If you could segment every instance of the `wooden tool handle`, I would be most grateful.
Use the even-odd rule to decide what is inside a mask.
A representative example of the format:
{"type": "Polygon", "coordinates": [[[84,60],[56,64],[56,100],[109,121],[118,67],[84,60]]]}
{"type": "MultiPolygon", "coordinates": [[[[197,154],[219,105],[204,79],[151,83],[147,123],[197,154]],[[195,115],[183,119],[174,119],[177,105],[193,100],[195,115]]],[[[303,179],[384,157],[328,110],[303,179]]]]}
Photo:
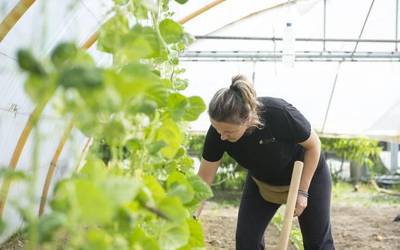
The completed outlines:
{"type": "Polygon", "coordinates": [[[303,168],[303,162],[297,161],[294,163],[294,167],[291,179],[289,191],[285,211],[284,219],[281,234],[280,232],[280,237],[277,250],[286,250],[288,245],[289,236],[291,228],[297,197],[301,176],[303,168]]]}

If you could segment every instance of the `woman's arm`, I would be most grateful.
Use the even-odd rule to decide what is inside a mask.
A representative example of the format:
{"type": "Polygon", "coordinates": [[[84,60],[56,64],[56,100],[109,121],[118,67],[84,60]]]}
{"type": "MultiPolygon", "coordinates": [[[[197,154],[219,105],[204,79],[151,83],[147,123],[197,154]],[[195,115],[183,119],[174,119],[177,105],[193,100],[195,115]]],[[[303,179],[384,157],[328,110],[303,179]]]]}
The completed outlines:
{"type": "Polygon", "coordinates": [[[213,181],[216,174],[218,168],[220,164],[221,160],[214,162],[210,162],[202,158],[198,174],[204,181],[210,185],[211,185],[213,181]]]}
{"type": "Polygon", "coordinates": [[[318,135],[311,129],[311,133],[308,139],[300,143],[305,149],[304,160],[304,165],[302,174],[300,182],[299,191],[296,204],[294,215],[299,217],[307,206],[308,202],[308,190],[313,176],[318,165],[321,149],[321,144],[318,135]]]}
{"type": "MultiPolygon", "coordinates": [[[[198,173],[198,177],[199,175],[210,187],[215,177],[217,171],[220,164],[221,160],[214,162],[210,162],[202,158],[200,166],[198,173]]],[[[204,201],[200,206],[195,215],[194,215],[196,218],[199,217],[204,205],[204,201]]]]}
{"type": "Polygon", "coordinates": [[[304,166],[300,183],[299,189],[303,191],[308,192],[309,187],[313,176],[316,169],[318,165],[319,160],[321,151],[321,144],[318,135],[312,130],[311,129],[311,133],[308,139],[303,142],[299,143],[304,147],[305,151],[304,158],[304,166]]]}

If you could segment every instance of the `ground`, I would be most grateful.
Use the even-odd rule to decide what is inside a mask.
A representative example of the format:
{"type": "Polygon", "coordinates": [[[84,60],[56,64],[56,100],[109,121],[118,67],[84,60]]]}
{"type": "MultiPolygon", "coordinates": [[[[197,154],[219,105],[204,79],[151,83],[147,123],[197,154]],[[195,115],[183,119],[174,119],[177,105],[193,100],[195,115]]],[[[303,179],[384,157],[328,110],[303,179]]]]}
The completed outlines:
{"type": "MultiPolygon", "coordinates": [[[[359,192],[354,192],[349,188],[345,186],[336,185],[333,195],[332,210],[332,230],[337,250],[355,250],[374,249],[391,250],[400,249],[400,222],[394,222],[394,218],[400,214],[400,196],[389,196],[366,190],[360,188],[359,192]]],[[[231,250],[235,250],[235,232],[238,200],[240,196],[240,192],[229,193],[224,191],[222,195],[218,194],[210,201],[206,205],[200,217],[205,232],[206,250],[217,250],[222,249],[231,250]]],[[[275,249],[277,243],[279,238],[279,232],[274,225],[270,225],[267,230],[266,237],[267,249],[275,249]]],[[[0,247],[0,250],[17,250],[24,249],[24,243],[21,237],[17,236],[0,247]]],[[[295,249],[292,244],[288,249],[295,249]]]]}
{"type": "MultiPolygon", "coordinates": [[[[400,213],[400,206],[399,202],[372,203],[360,198],[354,199],[362,194],[357,194],[347,193],[339,200],[334,199],[332,206],[332,229],[336,247],[339,250],[343,249],[348,250],[355,249],[359,250],[368,249],[381,249],[383,250],[400,249],[400,222],[393,222],[394,218],[400,213]]],[[[212,201],[207,203],[200,218],[203,224],[207,246],[207,250],[227,249],[231,250],[235,250],[235,233],[237,210],[237,203],[229,204],[225,203],[221,205],[221,197],[217,198],[218,203],[212,201]]],[[[279,232],[274,225],[270,225],[267,230],[266,237],[267,249],[275,249],[277,243],[279,238],[279,232]]],[[[394,197],[393,199],[400,199],[400,197],[394,197]]],[[[292,245],[289,249],[295,249],[292,245]]]]}
{"type": "MultiPolygon", "coordinates": [[[[208,250],[231,249],[235,249],[235,232],[237,212],[237,208],[232,206],[226,207],[221,207],[213,203],[208,203],[205,208],[201,215],[201,220],[205,233],[206,249],[208,250]]],[[[272,225],[267,228],[266,235],[266,243],[267,249],[275,249],[277,245],[279,237],[279,232],[276,227],[272,225]]],[[[290,245],[288,249],[292,250],[296,249],[290,245]]]]}

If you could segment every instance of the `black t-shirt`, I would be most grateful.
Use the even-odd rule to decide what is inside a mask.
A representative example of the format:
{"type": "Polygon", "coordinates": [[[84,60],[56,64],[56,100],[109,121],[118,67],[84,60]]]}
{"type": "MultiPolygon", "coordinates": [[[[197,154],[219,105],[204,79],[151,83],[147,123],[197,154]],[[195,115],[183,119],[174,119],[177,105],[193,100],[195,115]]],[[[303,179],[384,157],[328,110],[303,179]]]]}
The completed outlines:
{"type": "Polygon", "coordinates": [[[223,141],[214,127],[210,126],[206,136],[202,157],[206,160],[212,162],[220,160],[225,151],[242,166],[248,170],[249,174],[260,180],[273,185],[289,185],[293,168],[294,161],[304,159],[304,150],[302,146],[297,144],[309,138],[311,132],[311,128],[310,124],[300,112],[293,106],[282,99],[269,97],[260,97],[259,100],[263,105],[260,113],[260,117],[264,125],[261,129],[255,129],[250,133],[246,133],[236,142],[223,141]]]}

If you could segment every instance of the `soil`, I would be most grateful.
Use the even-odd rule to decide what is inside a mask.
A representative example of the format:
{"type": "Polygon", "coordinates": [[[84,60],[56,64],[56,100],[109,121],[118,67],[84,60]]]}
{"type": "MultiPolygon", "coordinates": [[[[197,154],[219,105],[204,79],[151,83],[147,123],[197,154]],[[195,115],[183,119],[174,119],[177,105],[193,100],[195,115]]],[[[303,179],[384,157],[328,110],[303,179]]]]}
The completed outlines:
{"type": "MultiPolygon", "coordinates": [[[[206,250],[217,250],[224,249],[235,250],[235,233],[237,212],[237,208],[232,206],[230,207],[220,207],[212,203],[208,203],[204,209],[200,217],[200,221],[202,222],[205,234],[206,250]]],[[[279,236],[279,232],[276,227],[271,224],[267,228],[265,235],[266,249],[276,249],[277,247],[279,236]]],[[[288,250],[296,250],[291,244],[288,248],[288,250]]]]}
{"type": "MultiPolygon", "coordinates": [[[[400,205],[371,206],[366,207],[334,203],[332,210],[332,229],[336,247],[339,250],[357,250],[372,249],[391,250],[400,249],[400,222],[395,222],[394,218],[400,214],[400,205]]],[[[218,250],[220,249],[235,250],[235,232],[237,212],[237,207],[230,205],[221,206],[213,202],[208,202],[203,211],[200,217],[205,232],[206,250],[218,250]]],[[[271,224],[266,231],[266,249],[275,249],[279,238],[279,232],[275,226],[271,224]]],[[[0,247],[0,250],[17,250],[24,249],[25,242],[19,235],[15,235],[14,237],[0,247]]],[[[288,249],[295,249],[291,244],[288,249]]]]}
{"type": "MultiPolygon", "coordinates": [[[[359,250],[366,249],[383,249],[387,250],[396,249],[400,249],[400,222],[393,222],[394,218],[400,213],[400,205],[372,207],[366,207],[334,204],[332,211],[332,228],[336,249],[343,249],[348,250],[355,249],[359,250]]],[[[204,227],[207,250],[227,249],[231,250],[235,250],[235,230],[236,224],[237,208],[233,206],[227,207],[222,207],[210,202],[204,209],[200,218],[204,227]]],[[[266,249],[275,249],[279,238],[279,232],[273,224],[268,226],[266,233],[266,249]]],[[[295,249],[292,245],[288,249],[295,249]]]]}

